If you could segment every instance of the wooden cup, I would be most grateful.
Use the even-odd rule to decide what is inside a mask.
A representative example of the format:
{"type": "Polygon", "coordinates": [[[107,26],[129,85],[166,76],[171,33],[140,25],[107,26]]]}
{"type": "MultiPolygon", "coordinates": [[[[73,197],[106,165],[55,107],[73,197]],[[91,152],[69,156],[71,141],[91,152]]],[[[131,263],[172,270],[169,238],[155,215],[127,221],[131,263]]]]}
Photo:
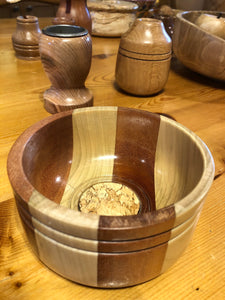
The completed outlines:
{"type": "Polygon", "coordinates": [[[86,29],[78,26],[64,25],[55,25],[44,28],[40,40],[40,51],[41,59],[44,69],[48,76],[52,84],[51,88],[44,92],[44,105],[46,110],[51,113],[68,110],[80,107],[91,106],[93,103],[93,97],[91,92],[85,86],[85,81],[88,75],[91,66],[92,48],[92,43],[91,38],[86,29]]]}

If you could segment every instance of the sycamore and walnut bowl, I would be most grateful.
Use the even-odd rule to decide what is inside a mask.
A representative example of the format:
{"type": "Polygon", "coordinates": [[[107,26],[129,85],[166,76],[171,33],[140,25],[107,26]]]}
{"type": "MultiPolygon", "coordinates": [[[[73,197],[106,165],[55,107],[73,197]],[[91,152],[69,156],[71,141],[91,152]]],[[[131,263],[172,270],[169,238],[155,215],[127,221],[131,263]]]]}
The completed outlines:
{"type": "Polygon", "coordinates": [[[208,148],[196,135],[178,123],[162,116],[143,111],[128,108],[106,107],[91,107],[57,114],[42,120],[25,131],[18,139],[11,149],[8,159],[8,174],[15,196],[19,213],[29,240],[38,257],[49,267],[63,276],[81,284],[99,287],[120,287],[133,285],[152,279],[165,271],[176,261],[188,244],[196,225],[206,196],[214,177],[214,163],[208,148]],[[99,182],[115,182],[125,185],[135,192],[140,202],[140,210],[136,215],[124,216],[109,216],[79,212],[79,199],[87,188],[99,182]]]}

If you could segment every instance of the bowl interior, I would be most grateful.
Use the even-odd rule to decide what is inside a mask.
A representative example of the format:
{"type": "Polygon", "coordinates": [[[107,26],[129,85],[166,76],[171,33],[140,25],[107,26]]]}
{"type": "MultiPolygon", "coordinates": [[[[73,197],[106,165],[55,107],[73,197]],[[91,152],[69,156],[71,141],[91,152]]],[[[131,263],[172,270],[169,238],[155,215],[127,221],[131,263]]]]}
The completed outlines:
{"type": "Polygon", "coordinates": [[[125,108],[108,107],[94,108],[89,109],[77,109],[73,113],[61,114],[51,122],[39,126],[35,132],[31,135],[24,148],[22,161],[24,173],[33,187],[40,193],[51,200],[73,210],[79,210],[79,199],[86,189],[99,182],[115,182],[123,184],[132,189],[138,196],[141,206],[139,213],[143,213],[160,209],[175,203],[189,194],[198,184],[204,172],[205,166],[203,150],[199,146],[202,142],[191,132],[172,120],[158,115],[143,111],[125,108]]]}
{"type": "Polygon", "coordinates": [[[207,14],[214,15],[218,16],[219,15],[224,18],[225,17],[225,13],[224,12],[208,11],[193,11],[189,12],[183,12],[182,11],[181,16],[183,19],[195,24],[196,21],[199,16],[203,14],[207,14]]]}

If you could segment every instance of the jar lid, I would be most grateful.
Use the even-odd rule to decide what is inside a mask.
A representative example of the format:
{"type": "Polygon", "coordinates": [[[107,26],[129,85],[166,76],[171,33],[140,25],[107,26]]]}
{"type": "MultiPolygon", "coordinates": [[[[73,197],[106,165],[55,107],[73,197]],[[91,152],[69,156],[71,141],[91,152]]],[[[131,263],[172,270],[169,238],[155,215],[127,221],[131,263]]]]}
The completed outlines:
{"type": "Polygon", "coordinates": [[[36,23],[38,22],[38,18],[36,16],[26,15],[24,16],[17,16],[17,22],[22,23],[36,23]]]}
{"type": "Polygon", "coordinates": [[[142,54],[164,54],[171,53],[172,42],[169,36],[166,31],[162,21],[155,19],[142,18],[135,21],[133,25],[121,38],[120,44],[120,48],[132,52],[142,54]]]}

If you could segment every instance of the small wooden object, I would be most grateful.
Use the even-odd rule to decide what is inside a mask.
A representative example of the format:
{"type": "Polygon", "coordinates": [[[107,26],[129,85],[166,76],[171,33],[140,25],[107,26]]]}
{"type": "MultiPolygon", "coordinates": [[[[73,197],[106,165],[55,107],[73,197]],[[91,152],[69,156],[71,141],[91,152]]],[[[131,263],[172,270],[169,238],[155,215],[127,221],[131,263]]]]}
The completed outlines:
{"type": "Polygon", "coordinates": [[[75,23],[75,25],[83,27],[88,30],[89,34],[91,34],[92,28],[92,22],[90,14],[87,5],[87,0],[60,0],[58,9],[56,14],[56,18],[53,21],[54,24],[71,24],[72,21],[76,22],[75,23]]]}
{"type": "Polygon", "coordinates": [[[8,174],[15,194],[18,210],[30,243],[40,260],[56,272],[73,281],[87,285],[106,288],[112,288],[130,286],[147,281],[163,273],[177,260],[189,243],[197,223],[206,196],[211,186],[214,176],[214,164],[210,152],[200,138],[183,126],[163,116],[135,109],[112,107],[92,107],[56,114],[41,121],[26,130],[18,139],[11,150],[8,159],[8,174]],[[114,183],[126,186],[134,191],[140,203],[139,211],[131,215],[103,215],[81,212],[79,208],[80,199],[88,189],[103,183],[114,183]]]}
{"type": "Polygon", "coordinates": [[[163,23],[161,20],[142,18],[144,19],[137,19],[131,29],[121,37],[121,39],[117,57],[116,70],[116,81],[121,89],[129,93],[142,96],[155,94],[163,89],[167,81],[170,67],[171,53],[171,39],[165,30],[163,23]]]}
{"type": "MultiPolygon", "coordinates": [[[[199,26],[196,25],[196,21],[200,15],[204,14],[219,15],[215,12],[203,11],[192,11],[190,12],[181,12],[177,14],[176,24],[174,33],[173,38],[173,49],[176,56],[184,65],[194,71],[206,76],[216,79],[225,81],[225,40],[211,33],[206,31],[199,26]]],[[[225,18],[225,13],[221,13],[221,17],[225,18]]]]}
{"type": "Polygon", "coordinates": [[[61,25],[52,25],[44,29],[40,38],[40,51],[41,59],[44,69],[48,76],[52,84],[51,88],[44,92],[44,104],[47,111],[51,113],[55,113],[80,107],[90,106],[93,105],[93,97],[91,92],[85,86],[85,81],[88,75],[91,66],[92,50],[92,43],[91,38],[87,30],[79,26],[61,25]]]}
{"type": "Polygon", "coordinates": [[[71,25],[76,25],[75,23],[75,19],[72,17],[66,16],[68,17],[57,17],[53,18],[52,23],[54,25],[64,24],[71,25]]]}
{"type": "Polygon", "coordinates": [[[114,0],[113,1],[107,0],[88,0],[88,7],[91,15],[92,21],[92,34],[97,36],[118,37],[127,31],[132,25],[136,19],[136,14],[138,6],[134,3],[124,1],[120,1],[114,0]]]}
{"type": "Polygon", "coordinates": [[[39,26],[38,18],[34,16],[31,16],[27,15],[25,16],[18,16],[16,19],[17,26],[15,31],[12,36],[12,41],[14,49],[18,58],[26,60],[35,60],[40,59],[39,48],[39,39],[41,32],[39,26]]]}
{"type": "Polygon", "coordinates": [[[127,1],[132,2],[137,4],[138,5],[137,18],[142,18],[147,17],[148,13],[148,12],[154,5],[156,1],[157,0],[124,0],[127,1]]]}

